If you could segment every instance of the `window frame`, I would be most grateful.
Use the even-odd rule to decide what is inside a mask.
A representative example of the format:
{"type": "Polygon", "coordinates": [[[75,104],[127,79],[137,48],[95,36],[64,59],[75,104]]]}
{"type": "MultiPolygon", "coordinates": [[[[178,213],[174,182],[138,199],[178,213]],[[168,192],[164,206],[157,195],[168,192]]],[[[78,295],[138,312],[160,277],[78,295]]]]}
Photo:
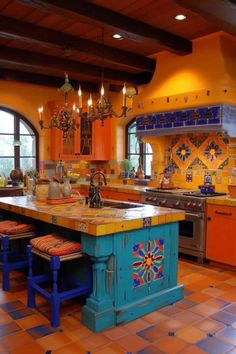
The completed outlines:
{"type": "MultiPolygon", "coordinates": [[[[18,141],[20,140],[20,121],[22,121],[26,123],[32,131],[35,138],[35,155],[36,169],[39,170],[39,135],[36,129],[30,121],[25,117],[16,111],[13,110],[5,107],[4,106],[0,106],[0,111],[3,111],[12,115],[13,115],[14,123],[14,130],[13,134],[14,140],[18,141]]],[[[16,145],[14,145],[14,168],[18,168],[17,167],[21,168],[20,164],[20,160],[23,156],[20,156],[20,146],[16,145]]],[[[2,158],[12,158],[12,156],[3,156],[5,157],[0,156],[2,158]]],[[[0,136],[6,135],[4,133],[0,133],[0,136]]],[[[27,158],[27,156],[24,156],[24,158],[27,158]]],[[[21,135],[25,135],[26,134],[21,134],[21,135]]]]}
{"type": "Polygon", "coordinates": [[[126,126],[126,142],[125,155],[127,159],[128,159],[130,155],[135,155],[139,157],[140,157],[142,166],[143,166],[145,177],[146,179],[150,179],[151,177],[151,175],[147,175],[146,172],[146,159],[148,155],[152,155],[153,157],[153,153],[146,153],[146,145],[148,144],[141,141],[139,143],[139,153],[133,154],[134,153],[130,153],[129,144],[130,139],[129,136],[135,134],[129,132],[130,127],[136,123],[136,118],[133,118],[126,126]]]}

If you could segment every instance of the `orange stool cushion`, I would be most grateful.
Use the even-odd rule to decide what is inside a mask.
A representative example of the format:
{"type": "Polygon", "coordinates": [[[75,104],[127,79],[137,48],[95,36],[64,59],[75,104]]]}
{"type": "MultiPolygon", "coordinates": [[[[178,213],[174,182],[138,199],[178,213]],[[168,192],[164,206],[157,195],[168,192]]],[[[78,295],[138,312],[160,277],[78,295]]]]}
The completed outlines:
{"type": "Polygon", "coordinates": [[[21,223],[21,222],[9,220],[3,220],[5,221],[0,221],[0,233],[9,235],[12,234],[16,234],[23,233],[31,231],[35,229],[35,226],[32,224],[21,223]]]}
{"type": "Polygon", "coordinates": [[[50,255],[59,255],[57,256],[65,255],[73,253],[78,252],[81,250],[81,246],[79,242],[73,241],[70,240],[64,237],[57,234],[49,234],[47,235],[31,239],[30,242],[31,244],[34,248],[39,250],[50,255]]]}

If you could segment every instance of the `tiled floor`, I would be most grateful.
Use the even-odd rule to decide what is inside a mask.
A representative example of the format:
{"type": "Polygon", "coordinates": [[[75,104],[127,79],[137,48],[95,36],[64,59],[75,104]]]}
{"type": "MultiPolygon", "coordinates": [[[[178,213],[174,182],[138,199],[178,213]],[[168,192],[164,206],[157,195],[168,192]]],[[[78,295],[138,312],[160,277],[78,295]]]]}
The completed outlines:
{"type": "Polygon", "coordinates": [[[48,318],[49,308],[47,302],[41,298],[37,298],[38,310],[27,309],[26,305],[25,276],[19,272],[13,272],[11,278],[11,292],[0,291],[0,354],[10,353],[15,354],[39,354],[43,353],[68,354],[78,353],[105,354],[125,353],[152,354],[174,353],[189,354],[202,354],[206,353],[217,354],[229,353],[236,354],[236,272],[207,265],[203,266],[180,258],[179,263],[179,282],[185,284],[185,298],[175,304],[151,313],[139,319],[96,334],[91,331],[80,323],[80,311],[82,304],[75,300],[64,303],[61,310],[61,328],[53,329],[50,325],[48,318]]]}

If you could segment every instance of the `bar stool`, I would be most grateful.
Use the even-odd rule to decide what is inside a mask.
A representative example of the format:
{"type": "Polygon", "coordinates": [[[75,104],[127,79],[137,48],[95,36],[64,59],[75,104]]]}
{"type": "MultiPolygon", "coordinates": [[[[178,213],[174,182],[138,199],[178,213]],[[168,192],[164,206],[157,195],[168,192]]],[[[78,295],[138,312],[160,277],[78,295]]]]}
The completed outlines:
{"type": "Polygon", "coordinates": [[[29,264],[28,287],[28,307],[36,307],[35,298],[35,294],[38,293],[50,302],[50,319],[52,327],[56,327],[60,325],[60,303],[65,300],[84,295],[88,295],[91,291],[92,287],[92,272],[90,263],[88,259],[81,251],[80,243],[69,239],[61,235],[53,233],[30,240],[30,245],[27,246],[27,252],[29,264]],[[46,260],[46,268],[43,274],[33,275],[34,258],[35,256],[46,260]],[[76,263],[72,261],[77,259],[76,263]]]}
{"type": "Polygon", "coordinates": [[[27,267],[28,261],[26,256],[25,241],[20,241],[23,239],[29,239],[35,236],[35,231],[34,233],[35,226],[32,224],[22,223],[17,221],[9,220],[0,221],[0,239],[1,243],[0,260],[0,265],[2,268],[2,286],[3,290],[8,291],[10,288],[10,271],[27,267]]]}

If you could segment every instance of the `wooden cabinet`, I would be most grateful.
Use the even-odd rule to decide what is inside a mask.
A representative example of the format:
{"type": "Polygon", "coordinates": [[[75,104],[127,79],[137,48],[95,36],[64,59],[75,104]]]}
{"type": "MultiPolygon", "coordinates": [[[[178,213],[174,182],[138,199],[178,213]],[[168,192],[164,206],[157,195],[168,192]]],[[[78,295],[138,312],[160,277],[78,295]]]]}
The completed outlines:
{"type": "Polygon", "coordinates": [[[95,120],[94,122],[90,122],[86,121],[86,117],[78,120],[79,128],[72,132],[71,138],[63,141],[63,134],[61,130],[56,128],[51,128],[51,156],[52,160],[78,160],[82,159],[87,160],[109,160],[111,155],[111,122],[109,118],[104,122],[104,126],[101,126],[100,120],[95,120]]]}
{"type": "Polygon", "coordinates": [[[23,196],[23,188],[17,187],[1,187],[0,190],[0,197],[4,197],[17,196],[23,196]]]}
{"type": "MultiPolygon", "coordinates": [[[[105,188],[107,187],[101,187],[101,191],[100,193],[102,198],[107,199],[111,199],[116,200],[133,202],[140,203],[141,201],[141,195],[139,194],[134,194],[136,193],[114,191],[107,189],[105,188]]],[[[88,195],[88,188],[90,187],[81,186],[80,189],[80,194],[84,195],[88,195]]]]}
{"type": "Polygon", "coordinates": [[[136,194],[128,192],[111,191],[104,189],[101,188],[101,194],[102,198],[109,199],[119,200],[124,201],[135,202],[139,203],[141,202],[141,198],[139,194],[136,194]]]}
{"type": "Polygon", "coordinates": [[[236,266],[236,207],[221,205],[214,205],[208,204],[207,211],[207,234],[206,251],[206,255],[207,259],[212,260],[230,265],[236,266]]]}

